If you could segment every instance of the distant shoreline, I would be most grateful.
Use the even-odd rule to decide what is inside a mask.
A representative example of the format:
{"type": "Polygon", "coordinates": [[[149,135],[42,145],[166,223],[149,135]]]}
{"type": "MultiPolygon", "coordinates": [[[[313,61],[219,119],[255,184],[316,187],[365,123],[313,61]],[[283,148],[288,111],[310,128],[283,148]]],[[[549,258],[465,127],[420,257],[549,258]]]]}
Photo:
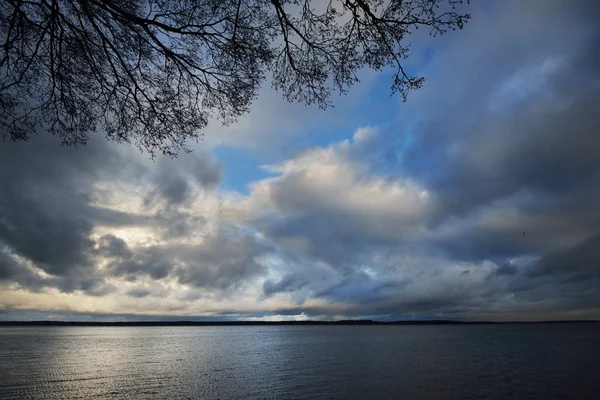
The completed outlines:
{"type": "Polygon", "coordinates": [[[0,321],[0,326],[100,326],[112,327],[125,326],[146,326],[150,327],[155,326],[245,326],[310,325],[344,326],[351,325],[383,325],[387,326],[410,325],[488,325],[525,324],[569,324],[592,323],[600,323],[600,321],[594,320],[570,320],[548,321],[462,321],[440,320],[398,321],[392,321],[388,322],[369,320],[314,321],[122,321],[104,322],[82,321],[0,321]]]}

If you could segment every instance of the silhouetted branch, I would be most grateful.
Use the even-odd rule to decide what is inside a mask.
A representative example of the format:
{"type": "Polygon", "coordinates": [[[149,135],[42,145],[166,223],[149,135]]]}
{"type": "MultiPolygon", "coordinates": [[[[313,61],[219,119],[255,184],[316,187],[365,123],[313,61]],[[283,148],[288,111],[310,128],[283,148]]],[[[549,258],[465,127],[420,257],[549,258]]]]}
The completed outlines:
{"type": "Polygon", "coordinates": [[[308,0],[5,0],[0,6],[0,122],[4,139],[24,140],[41,127],[60,136],[65,144],[84,144],[90,133],[100,129],[112,140],[133,142],[143,149],[174,155],[185,149],[187,139],[197,139],[212,115],[228,124],[247,112],[268,70],[273,74],[273,85],[288,100],[328,106],[332,91],[344,92],[357,80],[357,71],[364,66],[379,69],[391,64],[396,70],[392,88],[406,98],[408,91],[422,86],[423,78],[410,76],[401,65],[408,55],[408,45],[403,41],[413,28],[429,27],[432,34],[440,34],[450,29],[462,28],[469,16],[454,11],[457,0],[333,0],[321,4],[308,0]]]}

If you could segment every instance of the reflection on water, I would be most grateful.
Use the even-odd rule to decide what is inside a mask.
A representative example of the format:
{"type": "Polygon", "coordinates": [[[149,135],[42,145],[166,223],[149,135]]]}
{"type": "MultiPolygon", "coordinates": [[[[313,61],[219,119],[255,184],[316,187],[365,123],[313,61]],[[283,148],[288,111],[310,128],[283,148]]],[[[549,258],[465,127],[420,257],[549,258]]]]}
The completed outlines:
{"type": "Polygon", "coordinates": [[[132,399],[158,398],[181,399],[247,399],[252,398],[295,399],[330,398],[349,399],[382,398],[399,399],[597,399],[600,392],[600,324],[560,325],[410,326],[262,326],[180,327],[0,327],[0,399],[132,399]]]}

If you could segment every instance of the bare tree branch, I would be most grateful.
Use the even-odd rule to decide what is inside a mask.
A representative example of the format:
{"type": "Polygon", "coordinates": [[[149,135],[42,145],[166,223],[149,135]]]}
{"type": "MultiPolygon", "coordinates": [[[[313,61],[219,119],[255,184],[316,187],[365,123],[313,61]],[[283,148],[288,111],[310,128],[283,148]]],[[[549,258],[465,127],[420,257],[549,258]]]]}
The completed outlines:
{"type": "Polygon", "coordinates": [[[101,129],[112,140],[132,142],[142,149],[173,155],[187,150],[186,143],[201,137],[201,130],[213,115],[227,125],[246,113],[268,71],[273,75],[273,86],[288,100],[315,103],[325,108],[333,91],[344,93],[357,79],[357,71],[365,66],[377,69],[390,65],[396,69],[391,88],[406,98],[408,92],[421,86],[424,78],[411,76],[403,67],[409,48],[404,39],[415,29],[426,27],[433,36],[462,27],[469,17],[454,10],[463,0],[332,0],[320,3],[314,0],[6,0],[0,6],[0,134],[4,139],[27,140],[35,130],[45,129],[61,137],[66,145],[84,144],[91,133],[101,129]]]}

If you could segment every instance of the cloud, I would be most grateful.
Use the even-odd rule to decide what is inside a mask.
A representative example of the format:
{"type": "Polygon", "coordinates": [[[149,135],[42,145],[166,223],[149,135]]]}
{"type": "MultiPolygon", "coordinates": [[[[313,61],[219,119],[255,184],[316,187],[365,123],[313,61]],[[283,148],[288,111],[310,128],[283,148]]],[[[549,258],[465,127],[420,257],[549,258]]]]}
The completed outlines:
{"type": "Polygon", "coordinates": [[[267,272],[259,259],[268,253],[270,246],[258,240],[254,237],[238,231],[231,232],[219,232],[219,235],[208,237],[205,243],[199,247],[177,249],[177,255],[185,262],[174,271],[179,283],[199,288],[228,290],[236,288],[253,280],[267,272]]]}
{"type": "MultiPolygon", "coordinates": [[[[411,180],[399,180],[371,175],[367,165],[353,158],[353,153],[364,143],[356,138],[353,142],[345,141],[324,149],[315,148],[281,164],[266,167],[271,171],[280,175],[251,184],[249,198],[240,203],[237,210],[240,215],[247,215],[250,223],[264,235],[290,253],[300,253],[326,262],[333,266],[343,268],[346,263],[355,261],[358,254],[363,249],[396,242],[401,238],[408,239],[417,236],[422,228],[422,220],[432,202],[427,191],[411,180]]],[[[357,135],[365,131],[360,129],[357,135]]]]}
{"type": "Polygon", "coordinates": [[[153,279],[159,279],[167,277],[173,268],[173,260],[164,253],[162,247],[158,246],[150,246],[150,247],[138,249],[135,253],[131,253],[127,256],[123,257],[116,261],[112,262],[108,265],[106,270],[110,275],[124,277],[128,280],[135,281],[141,275],[147,275],[153,279]]]}
{"type": "MultiPolygon", "coordinates": [[[[55,143],[49,138],[37,138],[30,143],[4,144],[0,149],[0,186],[4,189],[0,199],[0,246],[4,247],[4,251],[18,256],[33,263],[42,273],[57,277],[66,277],[62,284],[67,290],[75,285],[68,276],[72,274],[85,275],[93,269],[92,253],[95,243],[91,236],[95,221],[113,218],[113,213],[97,209],[91,198],[93,181],[98,177],[98,170],[91,166],[105,160],[114,161],[118,156],[113,153],[103,154],[95,148],[86,155],[57,147],[52,153],[46,149],[55,143]]],[[[116,172],[109,163],[106,172],[108,177],[116,172]]],[[[86,288],[92,288],[92,283],[81,283],[86,288]]]]}
{"type": "Polygon", "coordinates": [[[520,8],[514,3],[493,5],[503,13],[492,21],[495,29],[486,29],[483,38],[475,35],[440,50],[443,56],[429,67],[461,72],[459,83],[431,70],[426,74],[438,78],[419,93],[420,100],[410,104],[397,123],[380,129],[360,129],[352,139],[324,148],[311,149],[290,160],[267,167],[278,176],[252,184],[249,198],[241,205],[241,214],[251,214],[251,224],[279,247],[285,257],[277,271],[279,278],[267,280],[262,288],[265,296],[288,294],[294,300],[318,297],[351,304],[365,313],[392,312],[407,308],[444,312],[459,304],[462,311],[492,312],[495,308],[516,307],[505,291],[532,286],[527,275],[520,274],[511,260],[539,258],[555,249],[572,246],[599,231],[598,186],[600,176],[598,126],[600,88],[598,55],[597,24],[584,16],[586,7],[596,7],[591,1],[566,11],[555,2],[543,11],[548,18],[542,22],[528,18],[542,3],[520,8]],[[548,24],[555,22],[566,28],[553,41],[547,39],[548,24]],[[485,49],[494,48],[496,42],[500,50],[487,60],[472,61],[485,49]],[[408,294],[414,287],[425,291],[427,298],[410,300],[408,294]],[[520,283],[505,284],[487,278],[491,273],[520,283]],[[439,92],[456,94],[456,88],[462,89],[456,99],[436,98],[439,92]],[[514,34],[525,28],[529,34],[524,40],[514,34]],[[469,290],[455,293],[469,279],[469,290]],[[583,18],[578,28],[566,25],[583,18]],[[448,273],[463,264],[461,273],[448,273]],[[499,43],[508,37],[516,42],[499,43]],[[511,24],[502,18],[511,14],[511,24]],[[480,78],[475,71],[487,71],[480,78]],[[403,296],[389,294],[402,291],[403,296]]]}
{"type": "MultiPolygon", "coordinates": [[[[350,130],[347,121],[331,121],[330,128],[354,133],[327,145],[319,140],[297,152],[270,138],[280,130],[283,137],[318,128],[329,119],[303,108],[301,114],[286,106],[267,108],[257,102],[259,111],[221,139],[232,145],[253,147],[267,140],[279,159],[263,167],[270,177],[249,183],[247,195],[220,189],[222,167],[206,149],[175,159],[158,158],[154,163],[127,149],[97,141],[77,150],[54,147],[51,138],[37,138],[26,144],[5,143],[0,149],[0,307],[6,310],[47,310],[80,313],[225,316],[229,318],[336,318],[340,317],[506,319],[599,318],[600,314],[599,278],[600,218],[600,47],[596,2],[582,0],[565,7],[562,1],[492,1],[485,7],[474,5],[474,18],[464,31],[435,40],[427,63],[410,67],[430,77],[424,88],[411,96],[390,122],[350,130]]],[[[370,101],[353,97],[347,105],[370,101]]],[[[327,114],[329,118],[342,118],[347,109],[340,114],[327,114]]]]}
{"type": "Polygon", "coordinates": [[[157,165],[153,170],[151,180],[155,188],[146,199],[146,203],[151,203],[154,201],[164,201],[167,206],[172,205],[178,205],[189,199],[194,194],[193,191],[199,189],[214,188],[222,179],[221,167],[211,156],[200,149],[198,149],[192,156],[187,155],[177,159],[163,157],[157,160],[157,165]]]}
{"type": "Polygon", "coordinates": [[[135,288],[128,291],[126,295],[137,298],[142,298],[148,296],[152,293],[149,289],[145,288],[141,287],[143,288],[135,288]]]}
{"type": "Polygon", "coordinates": [[[112,233],[98,235],[101,230],[156,230],[159,223],[167,232],[181,232],[187,223],[191,224],[203,220],[201,214],[182,218],[181,212],[143,206],[142,202],[134,203],[154,192],[160,193],[156,197],[159,204],[172,204],[174,195],[160,185],[178,179],[189,180],[195,192],[213,189],[220,179],[219,165],[213,160],[200,160],[202,153],[186,158],[176,168],[167,161],[149,162],[130,149],[95,140],[85,147],[77,149],[58,147],[55,138],[37,137],[26,143],[5,143],[0,149],[0,186],[4,189],[0,201],[0,253],[2,257],[2,279],[34,291],[54,289],[65,292],[82,291],[91,296],[103,296],[116,291],[116,286],[106,281],[104,264],[121,260],[121,271],[146,272],[155,277],[165,277],[167,272],[160,270],[161,264],[139,264],[152,258],[145,251],[140,254],[122,238],[112,233]]]}
{"type": "Polygon", "coordinates": [[[113,257],[118,258],[130,258],[132,255],[131,251],[128,247],[127,243],[123,239],[119,238],[112,234],[108,234],[99,238],[98,242],[98,251],[104,256],[109,258],[113,257]]]}
{"type": "Polygon", "coordinates": [[[294,272],[290,272],[277,281],[270,279],[266,280],[263,285],[263,291],[264,295],[268,297],[278,293],[291,292],[296,291],[302,288],[310,282],[307,279],[294,272]]]}
{"type": "Polygon", "coordinates": [[[569,282],[573,282],[584,281],[588,282],[600,280],[600,233],[587,239],[568,249],[559,249],[551,251],[546,254],[528,269],[527,274],[531,277],[540,277],[553,276],[569,282]]]}

